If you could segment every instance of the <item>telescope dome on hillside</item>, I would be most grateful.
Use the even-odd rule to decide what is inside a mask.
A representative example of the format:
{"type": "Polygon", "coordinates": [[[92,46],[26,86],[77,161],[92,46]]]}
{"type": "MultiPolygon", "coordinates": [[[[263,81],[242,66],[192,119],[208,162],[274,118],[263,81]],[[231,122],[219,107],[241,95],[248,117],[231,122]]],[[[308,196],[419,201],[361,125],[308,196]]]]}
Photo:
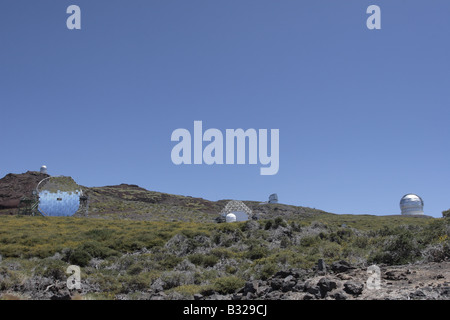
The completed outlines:
{"type": "Polygon", "coordinates": [[[404,215],[424,215],[423,206],[424,208],[424,203],[422,199],[418,195],[414,194],[406,194],[406,195],[402,197],[400,202],[401,214],[404,215]]]}
{"type": "Polygon", "coordinates": [[[237,216],[232,213],[230,213],[226,215],[226,222],[228,223],[235,222],[237,221],[236,217],[237,216]]]}

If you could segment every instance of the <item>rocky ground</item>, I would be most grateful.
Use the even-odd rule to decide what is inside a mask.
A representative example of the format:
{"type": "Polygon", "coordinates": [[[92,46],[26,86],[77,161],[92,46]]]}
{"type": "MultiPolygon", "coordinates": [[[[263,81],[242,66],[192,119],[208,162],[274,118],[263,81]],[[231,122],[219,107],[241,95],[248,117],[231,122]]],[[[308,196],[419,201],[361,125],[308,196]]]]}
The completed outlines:
{"type": "Polygon", "coordinates": [[[372,281],[368,283],[370,275],[366,269],[353,268],[344,262],[339,262],[332,265],[329,272],[316,272],[310,276],[302,276],[302,273],[293,272],[279,273],[268,281],[259,281],[247,284],[243,291],[236,296],[242,295],[242,298],[283,299],[306,300],[313,299],[360,300],[399,300],[422,299],[432,300],[441,299],[450,299],[450,274],[449,270],[450,262],[419,264],[400,266],[381,266],[379,289],[374,286],[372,281]]]}
{"type": "Polygon", "coordinates": [[[450,300],[450,262],[418,264],[399,266],[380,266],[381,276],[379,290],[371,282],[367,283],[370,276],[366,269],[355,268],[344,261],[333,263],[329,271],[321,271],[291,270],[279,272],[267,281],[258,280],[247,282],[245,286],[235,294],[227,295],[218,295],[214,293],[205,296],[198,294],[193,298],[198,299],[217,299],[250,300],[256,299],[269,300],[310,300],[319,299],[352,300],[450,300]]]}
{"type": "MultiPolygon", "coordinates": [[[[378,289],[374,286],[374,282],[370,281],[367,268],[356,268],[344,261],[340,261],[324,268],[314,268],[310,270],[294,269],[280,271],[267,280],[260,280],[248,281],[242,288],[231,294],[220,294],[213,291],[198,293],[188,297],[175,292],[167,292],[163,290],[164,282],[160,279],[155,280],[147,289],[133,294],[133,299],[164,300],[318,300],[322,299],[331,300],[450,300],[450,260],[438,263],[421,263],[398,266],[380,266],[380,280],[378,289]]],[[[48,299],[53,300],[84,299],[89,292],[98,292],[102,289],[83,280],[81,290],[68,290],[64,275],[54,275],[50,277],[33,277],[28,279],[8,292],[3,292],[1,299],[48,299]]],[[[117,295],[115,299],[130,299],[130,295],[117,295]]]]}

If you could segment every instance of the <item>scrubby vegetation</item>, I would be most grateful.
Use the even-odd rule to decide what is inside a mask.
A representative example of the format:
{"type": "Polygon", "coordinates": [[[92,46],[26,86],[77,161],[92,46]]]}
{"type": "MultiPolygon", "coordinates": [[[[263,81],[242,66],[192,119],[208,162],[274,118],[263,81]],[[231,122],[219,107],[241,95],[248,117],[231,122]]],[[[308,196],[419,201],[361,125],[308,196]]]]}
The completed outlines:
{"type": "Polygon", "coordinates": [[[335,215],[321,215],[317,217],[286,220],[279,218],[228,224],[136,221],[115,219],[51,218],[47,217],[1,216],[0,221],[0,289],[3,293],[18,292],[22,294],[36,297],[36,291],[43,292],[56,281],[64,281],[69,276],[65,272],[68,266],[74,264],[81,267],[84,297],[110,299],[125,295],[132,298],[139,298],[146,292],[162,292],[191,299],[194,294],[213,292],[226,294],[235,292],[251,279],[267,279],[279,271],[295,268],[307,269],[314,267],[319,259],[324,259],[327,264],[343,259],[355,265],[384,264],[393,265],[404,264],[422,260],[438,262],[450,258],[450,227],[448,219],[335,215]]]}
{"type": "Polygon", "coordinates": [[[450,209],[443,211],[442,214],[444,218],[450,218],[450,209]]]}

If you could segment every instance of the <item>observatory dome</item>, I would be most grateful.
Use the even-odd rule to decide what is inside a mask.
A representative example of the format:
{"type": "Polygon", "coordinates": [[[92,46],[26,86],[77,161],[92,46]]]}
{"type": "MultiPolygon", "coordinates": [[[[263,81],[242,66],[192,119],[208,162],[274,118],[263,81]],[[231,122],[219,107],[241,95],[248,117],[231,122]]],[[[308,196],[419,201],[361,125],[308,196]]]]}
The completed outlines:
{"type": "Polygon", "coordinates": [[[226,215],[226,222],[228,223],[232,222],[236,222],[236,216],[232,213],[230,213],[226,215]]]}
{"type": "Polygon", "coordinates": [[[42,174],[47,174],[47,168],[44,164],[42,167],[41,165],[40,172],[42,174]]]}
{"type": "Polygon", "coordinates": [[[277,194],[271,194],[269,197],[269,201],[267,202],[272,203],[278,203],[278,198],[277,194]]]}
{"type": "Polygon", "coordinates": [[[423,209],[424,205],[423,201],[418,195],[414,194],[406,194],[406,195],[402,197],[400,202],[401,214],[404,215],[423,215],[424,213],[423,209]]]}

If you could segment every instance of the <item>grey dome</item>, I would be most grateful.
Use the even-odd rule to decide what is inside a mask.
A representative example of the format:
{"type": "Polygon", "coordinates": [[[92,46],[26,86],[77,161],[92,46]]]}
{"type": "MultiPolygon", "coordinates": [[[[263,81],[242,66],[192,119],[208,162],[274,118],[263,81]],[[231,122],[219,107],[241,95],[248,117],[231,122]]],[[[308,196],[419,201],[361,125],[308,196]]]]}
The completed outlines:
{"type": "Polygon", "coordinates": [[[415,194],[410,193],[405,195],[401,198],[400,204],[401,212],[402,215],[423,215],[424,213],[423,209],[424,205],[424,203],[421,197],[415,194]]]}

